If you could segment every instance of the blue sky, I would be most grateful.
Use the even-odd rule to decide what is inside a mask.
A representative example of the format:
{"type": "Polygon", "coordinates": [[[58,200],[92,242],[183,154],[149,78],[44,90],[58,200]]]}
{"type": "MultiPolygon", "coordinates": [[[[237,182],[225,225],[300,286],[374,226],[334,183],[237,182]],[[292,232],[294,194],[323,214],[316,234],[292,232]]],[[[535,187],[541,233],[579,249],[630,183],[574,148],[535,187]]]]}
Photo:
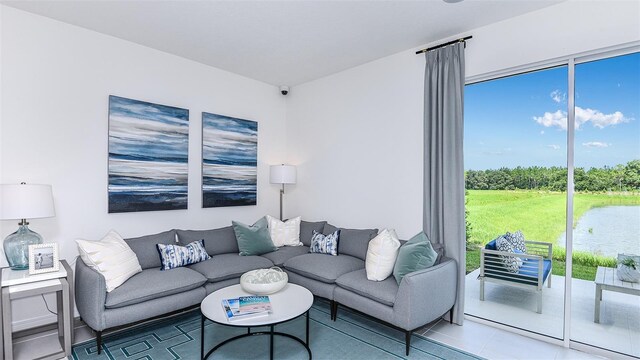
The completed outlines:
{"type": "MultiPolygon", "coordinates": [[[[465,87],[465,168],[475,170],[522,166],[566,166],[567,140],[566,122],[568,82],[568,71],[566,66],[548,69],[469,85],[465,87]]],[[[576,65],[576,115],[575,166],[588,168],[623,164],[633,159],[640,159],[640,53],[627,55],[576,65]]]]}

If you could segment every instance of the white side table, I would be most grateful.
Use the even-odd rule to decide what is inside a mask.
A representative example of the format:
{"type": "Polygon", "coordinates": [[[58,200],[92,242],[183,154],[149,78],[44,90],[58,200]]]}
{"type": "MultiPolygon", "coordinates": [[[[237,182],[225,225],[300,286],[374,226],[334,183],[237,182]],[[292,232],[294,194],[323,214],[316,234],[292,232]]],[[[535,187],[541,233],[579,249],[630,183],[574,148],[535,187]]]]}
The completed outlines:
{"type": "Polygon", "coordinates": [[[2,326],[3,340],[0,345],[0,354],[4,354],[4,359],[13,360],[11,300],[55,292],[57,296],[58,336],[61,345],[62,351],[40,358],[41,360],[48,359],[57,359],[70,355],[73,341],[73,316],[74,312],[73,273],[67,262],[62,259],[59,271],[34,275],[29,275],[27,270],[16,271],[9,268],[2,268],[0,280],[1,295],[0,304],[0,318],[2,326]]]}

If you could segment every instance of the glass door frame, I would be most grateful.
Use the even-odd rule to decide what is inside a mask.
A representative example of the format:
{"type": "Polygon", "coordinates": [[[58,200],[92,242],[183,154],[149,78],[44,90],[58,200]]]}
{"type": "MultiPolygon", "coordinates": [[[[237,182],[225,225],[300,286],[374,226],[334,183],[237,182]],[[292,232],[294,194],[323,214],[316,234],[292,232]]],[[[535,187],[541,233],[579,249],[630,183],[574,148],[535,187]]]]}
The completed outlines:
{"type": "Polygon", "coordinates": [[[510,68],[470,77],[465,79],[465,85],[507,77],[524,73],[560,66],[567,66],[568,70],[567,119],[567,180],[566,203],[566,222],[565,226],[566,238],[566,247],[564,306],[563,333],[562,339],[536,333],[502,324],[498,327],[541,340],[562,345],[567,348],[572,348],[606,356],[615,355],[619,356],[624,354],[611,350],[571,340],[572,280],[573,258],[573,216],[574,184],[575,126],[575,66],[579,64],[640,52],[640,41],[633,42],[552,59],[510,68]]]}

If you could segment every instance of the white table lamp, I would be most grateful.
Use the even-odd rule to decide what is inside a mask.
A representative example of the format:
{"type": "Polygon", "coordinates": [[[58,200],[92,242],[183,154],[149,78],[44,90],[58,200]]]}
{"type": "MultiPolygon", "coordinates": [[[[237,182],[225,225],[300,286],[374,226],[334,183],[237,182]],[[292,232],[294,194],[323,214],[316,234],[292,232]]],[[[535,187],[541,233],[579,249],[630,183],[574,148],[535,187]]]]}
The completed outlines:
{"type": "Polygon", "coordinates": [[[270,183],[275,184],[280,184],[283,186],[280,190],[280,220],[284,219],[283,218],[283,196],[284,192],[285,184],[295,184],[297,179],[296,166],[291,165],[280,164],[282,165],[270,165],[270,183]]]}
{"type": "Polygon", "coordinates": [[[43,242],[42,238],[38,233],[31,231],[28,227],[27,219],[43,218],[55,216],[52,189],[51,185],[22,184],[6,184],[0,185],[0,220],[20,220],[18,230],[5,238],[3,245],[5,255],[11,269],[16,270],[29,269],[28,246],[34,244],[40,244],[43,242]]]}

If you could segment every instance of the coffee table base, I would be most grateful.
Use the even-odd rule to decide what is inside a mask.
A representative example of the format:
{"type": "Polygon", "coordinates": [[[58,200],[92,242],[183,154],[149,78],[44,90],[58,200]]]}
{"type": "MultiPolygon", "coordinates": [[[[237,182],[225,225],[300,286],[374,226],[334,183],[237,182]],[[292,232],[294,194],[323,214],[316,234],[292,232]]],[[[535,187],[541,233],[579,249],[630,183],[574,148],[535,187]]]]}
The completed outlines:
{"type": "Polygon", "coordinates": [[[205,316],[201,313],[201,359],[204,360],[208,358],[214,352],[221,347],[233,341],[247,337],[263,335],[270,335],[270,359],[273,360],[274,356],[274,336],[280,336],[287,337],[296,341],[303,345],[307,351],[309,356],[309,360],[312,360],[312,353],[309,347],[309,311],[306,312],[306,342],[292,335],[285,333],[275,332],[273,327],[277,324],[267,325],[270,326],[270,331],[250,332],[251,328],[247,327],[248,332],[247,333],[230,338],[218,344],[206,353],[206,356],[204,353],[204,328],[205,316]]]}

